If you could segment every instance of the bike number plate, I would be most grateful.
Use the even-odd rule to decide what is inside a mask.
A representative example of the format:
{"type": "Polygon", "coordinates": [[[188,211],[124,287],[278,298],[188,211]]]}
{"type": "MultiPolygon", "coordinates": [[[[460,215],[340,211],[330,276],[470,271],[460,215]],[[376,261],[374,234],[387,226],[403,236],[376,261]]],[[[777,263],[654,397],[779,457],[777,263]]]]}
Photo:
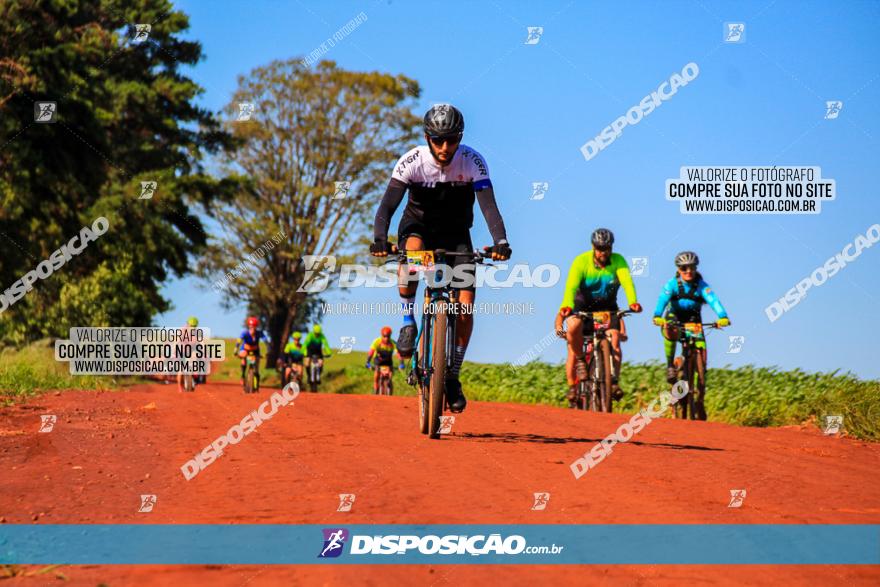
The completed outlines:
{"type": "Polygon", "coordinates": [[[407,251],[407,264],[410,271],[426,271],[432,269],[434,265],[434,255],[433,251],[407,251]]]}
{"type": "Polygon", "coordinates": [[[610,324],[611,318],[611,312],[593,312],[592,315],[594,323],[600,325],[606,325],[610,324]]]}
{"type": "Polygon", "coordinates": [[[685,326],[686,331],[696,334],[699,334],[703,332],[702,324],[698,323],[686,323],[685,326]]]}

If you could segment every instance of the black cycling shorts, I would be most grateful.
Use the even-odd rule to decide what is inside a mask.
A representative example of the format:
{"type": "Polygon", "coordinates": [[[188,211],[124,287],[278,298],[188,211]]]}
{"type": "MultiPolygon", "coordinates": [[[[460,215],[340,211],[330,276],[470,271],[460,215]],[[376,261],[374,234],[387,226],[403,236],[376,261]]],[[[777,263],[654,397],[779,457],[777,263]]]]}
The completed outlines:
{"type": "MultiPolygon", "coordinates": [[[[469,231],[460,228],[446,231],[431,230],[424,224],[411,219],[403,218],[398,230],[398,242],[400,247],[406,246],[406,238],[412,236],[422,238],[424,250],[444,249],[448,251],[463,252],[473,252],[473,247],[469,231]]],[[[446,259],[445,264],[453,268],[459,265],[467,265],[468,267],[465,271],[471,284],[467,287],[456,287],[453,280],[453,288],[468,291],[475,292],[475,264],[465,256],[451,256],[446,259]]]]}

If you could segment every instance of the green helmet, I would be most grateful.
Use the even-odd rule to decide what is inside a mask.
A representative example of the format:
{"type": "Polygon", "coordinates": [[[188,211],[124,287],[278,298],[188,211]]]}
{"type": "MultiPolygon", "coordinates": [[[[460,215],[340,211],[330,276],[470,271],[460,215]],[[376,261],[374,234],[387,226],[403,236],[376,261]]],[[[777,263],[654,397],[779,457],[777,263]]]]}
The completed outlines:
{"type": "Polygon", "coordinates": [[[317,324],[314,324],[312,330],[315,335],[321,334],[322,330],[321,326],[317,324]]]}
{"type": "Polygon", "coordinates": [[[199,324],[199,319],[194,316],[190,316],[187,321],[188,325],[191,327],[197,327],[199,324]]]}

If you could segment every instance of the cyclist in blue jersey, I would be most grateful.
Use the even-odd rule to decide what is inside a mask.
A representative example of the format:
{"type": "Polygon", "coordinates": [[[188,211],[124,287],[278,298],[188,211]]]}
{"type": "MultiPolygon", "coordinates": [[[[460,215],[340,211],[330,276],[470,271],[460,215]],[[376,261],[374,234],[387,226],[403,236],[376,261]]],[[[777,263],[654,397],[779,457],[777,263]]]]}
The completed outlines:
{"type": "Polygon", "coordinates": [[[255,368],[255,390],[259,389],[260,373],[259,369],[260,347],[260,341],[267,340],[267,336],[263,331],[259,329],[259,321],[257,317],[252,316],[247,319],[247,329],[243,331],[237,341],[238,354],[241,358],[241,385],[244,385],[244,379],[246,367],[246,357],[250,352],[256,357],[255,368]]]}
{"type": "MultiPolygon", "coordinates": [[[[665,328],[664,339],[664,349],[667,365],[667,381],[674,384],[677,379],[677,370],[674,364],[677,334],[671,327],[666,325],[666,317],[672,316],[680,323],[702,322],[701,309],[704,304],[708,304],[720,319],[716,322],[719,327],[730,326],[730,321],[726,312],[717,295],[697,270],[699,259],[696,253],[689,251],[684,251],[675,256],[676,275],[666,282],[656,305],[653,320],[654,324],[665,328]]],[[[701,341],[696,344],[702,355],[703,364],[706,365],[707,353],[705,341],[701,341]]]]}

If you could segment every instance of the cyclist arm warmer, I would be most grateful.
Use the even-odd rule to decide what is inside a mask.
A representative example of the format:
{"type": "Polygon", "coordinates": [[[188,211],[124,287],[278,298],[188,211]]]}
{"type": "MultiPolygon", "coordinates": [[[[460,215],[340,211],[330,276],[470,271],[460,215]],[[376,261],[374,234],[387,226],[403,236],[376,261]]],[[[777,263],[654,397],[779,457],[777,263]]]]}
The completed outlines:
{"type": "Polygon", "coordinates": [[[584,277],[583,262],[583,255],[576,257],[571,266],[567,277],[563,300],[560,309],[567,307],[574,308],[574,302],[576,294],[584,277]]]}
{"type": "Polygon", "coordinates": [[[700,292],[703,298],[716,314],[720,318],[727,318],[727,314],[717,295],[704,280],[700,285],[700,292]]]}
{"type": "Polygon", "coordinates": [[[498,209],[492,185],[486,180],[488,185],[476,191],[477,197],[481,210],[489,229],[494,244],[500,244],[502,241],[506,243],[506,231],[503,220],[498,209]]]}
{"type": "Polygon", "coordinates": [[[673,295],[673,282],[667,282],[664,286],[659,297],[654,313],[654,317],[661,317],[665,311],[666,307],[670,301],[673,295]]]}
{"type": "Polygon", "coordinates": [[[619,281],[624,290],[628,304],[631,305],[638,302],[636,292],[628,266],[625,260],[622,256],[618,256],[618,266],[615,271],[619,281]]]}
{"type": "Polygon", "coordinates": [[[393,177],[388,185],[381,201],[374,220],[374,241],[386,241],[389,227],[391,219],[399,206],[403,198],[407,188],[407,184],[393,177]]]}

